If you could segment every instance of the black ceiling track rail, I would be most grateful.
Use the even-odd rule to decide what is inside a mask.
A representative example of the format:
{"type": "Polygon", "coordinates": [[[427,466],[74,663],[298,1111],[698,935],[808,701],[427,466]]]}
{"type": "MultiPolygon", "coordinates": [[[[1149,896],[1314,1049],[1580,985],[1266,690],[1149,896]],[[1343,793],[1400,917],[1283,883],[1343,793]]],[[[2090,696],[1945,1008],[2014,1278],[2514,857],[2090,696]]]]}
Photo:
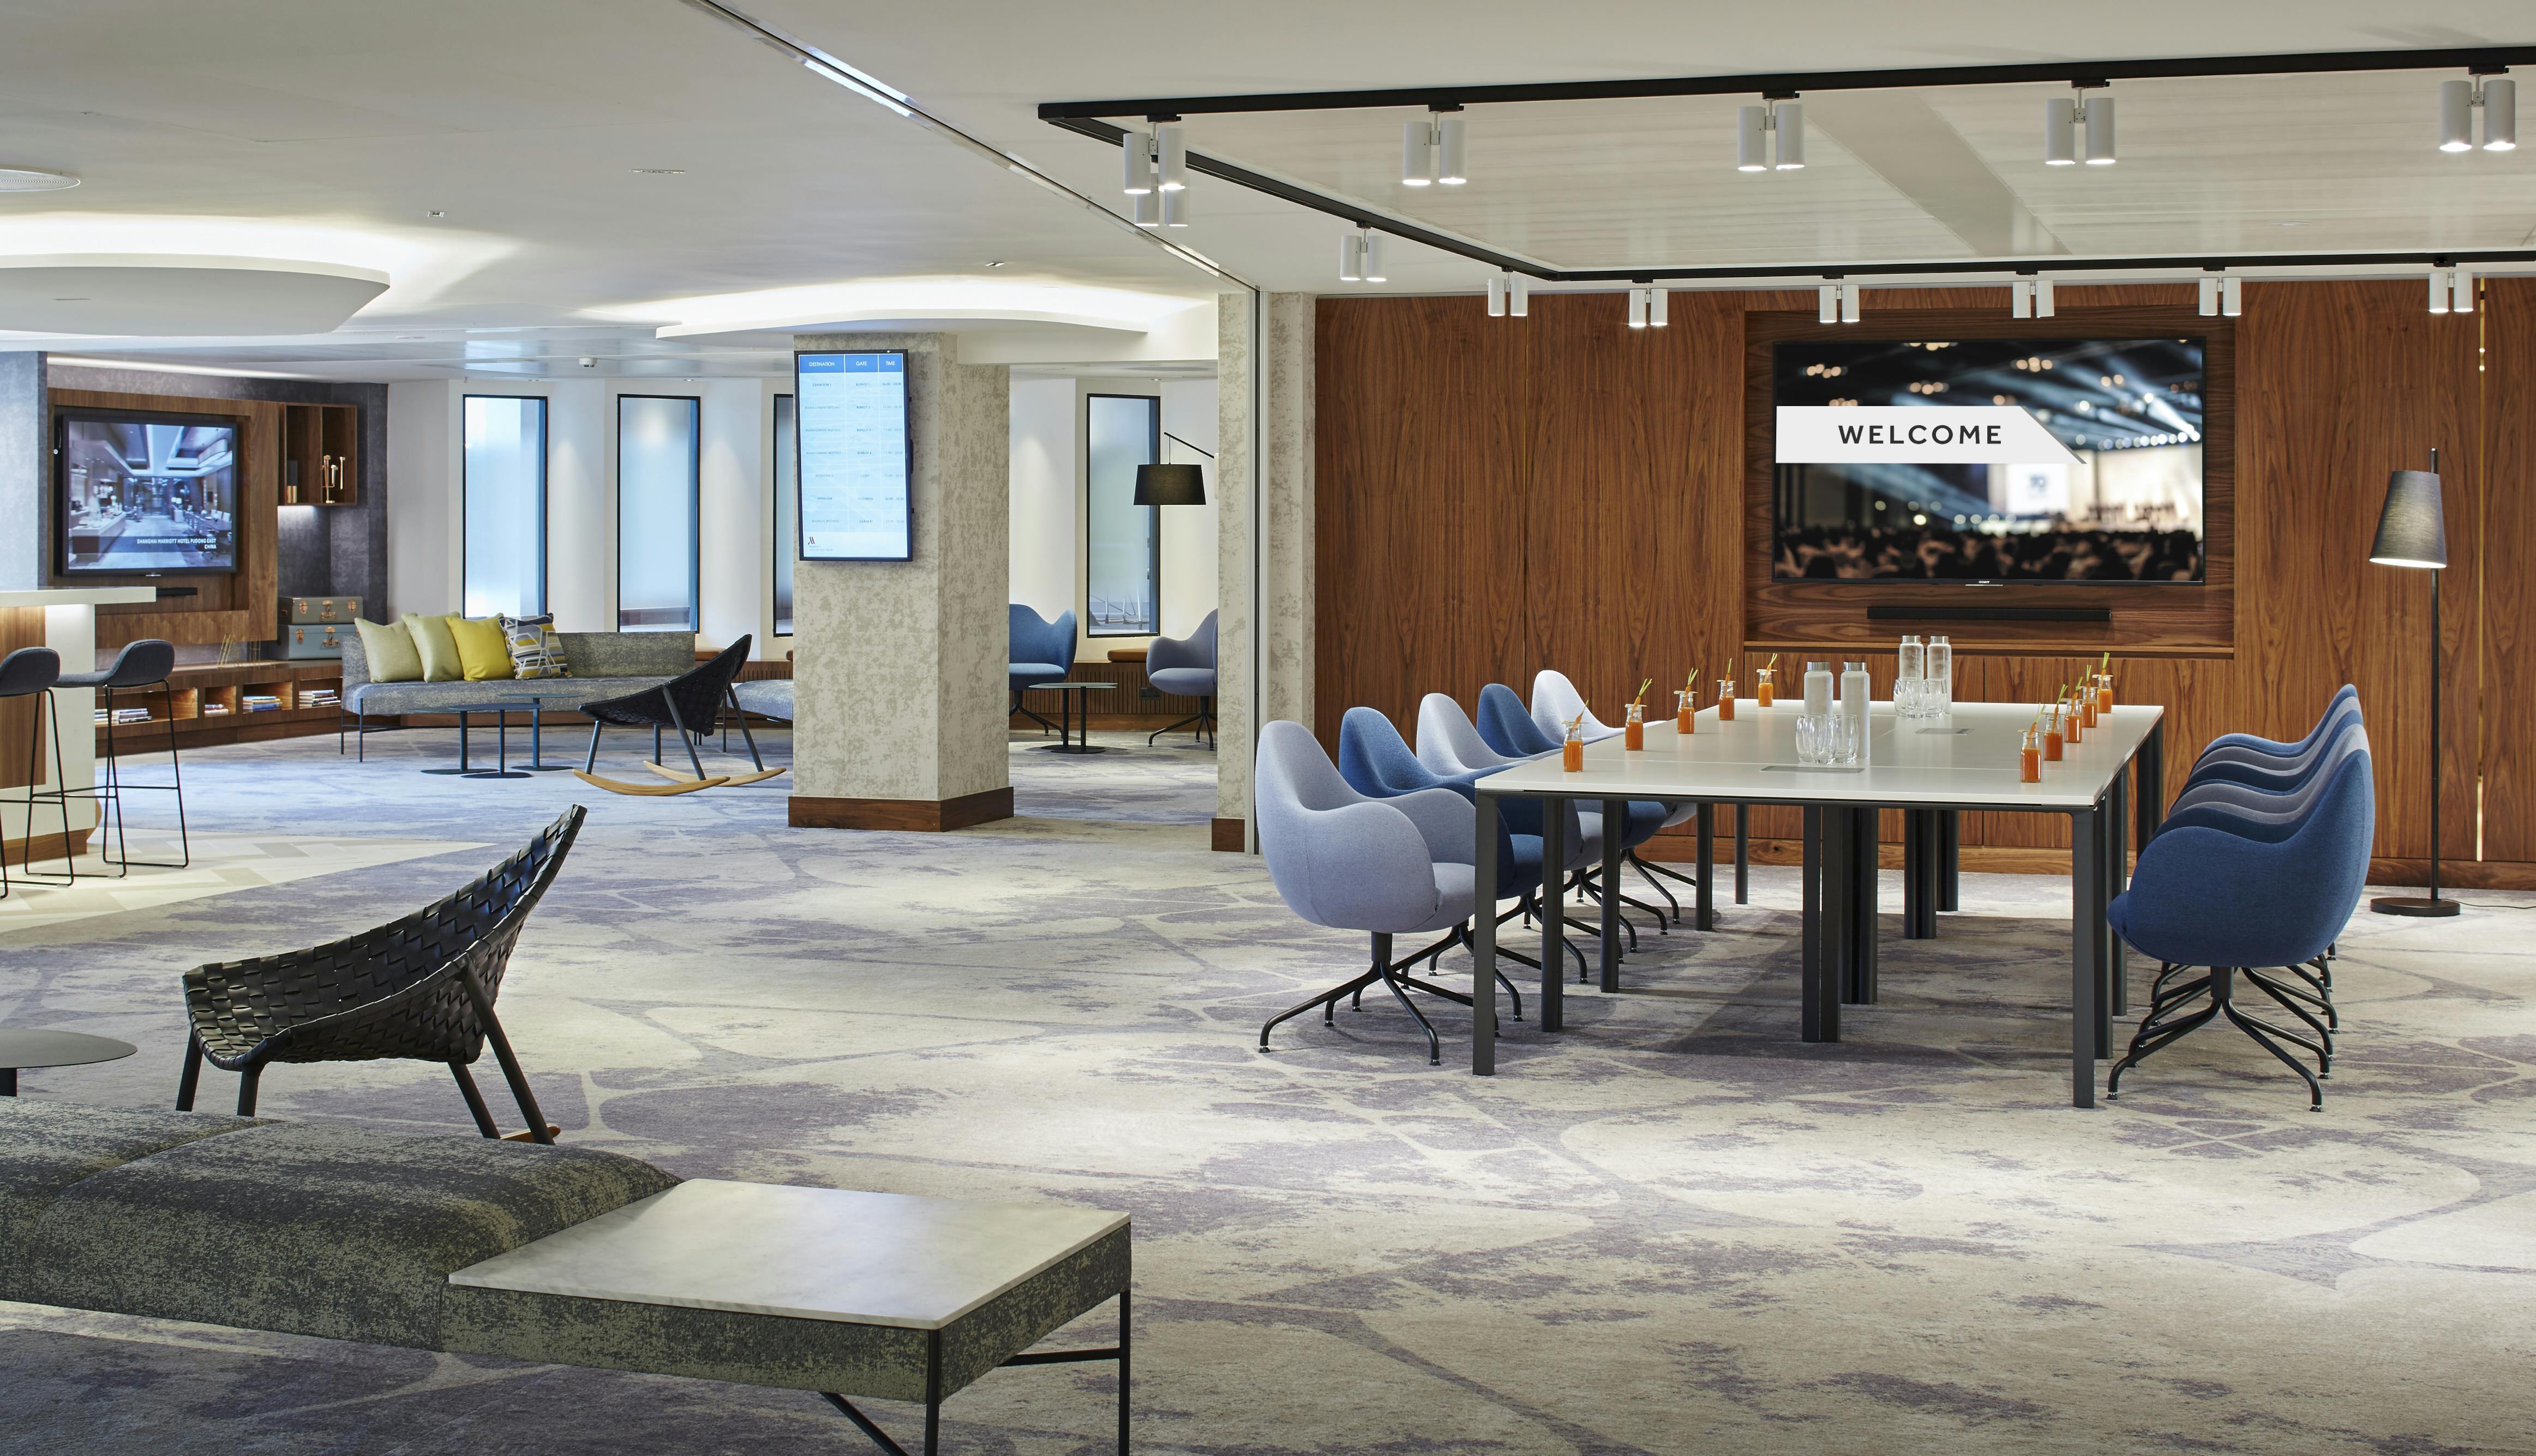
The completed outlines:
{"type": "Polygon", "coordinates": [[[1063,101],[1040,104],[1039,118],[1052,122],[1116,117],[1170,119],[1192,115],[1400,107],[1456,107],[1487,104],[1842,91],[2040,84],[2102,85],[2121,80],[2187,79],[2453,69],[2493,75],[2516,64],[2536,64],[2536,43],[2436,48],[2006,64],[1493,85],[1440,85],[1371,90],[1063,101]]]}
{"type": "MultiPolygon", "coordinates": [[[[2514,64],[2536,65],[2536,43],[2440,48],[1743,75],[1594,82],[1407,88],[1381,90],[1045,102],[1037,114],[1050,125],[1114,147],[1127,129],[1104,118],[1175,119],[1191,115],[1416,106],[1452,109],[1481,104],[1721,95],[1787,95],[1806,92],[2051,83],[2099,86],[2125,79],[2179,79],[2457,69],[2480,75],[2500,74],[2514,64]]],[[[1185,154],[1188,169],[1319,213],[1499,269],[1553,284],[1716,283],[1898,278],[1990,274],[2139,273],[2272,268],[2465,267],[2536,264],[2536,249],[2430,250],[2359,253],[2242,253],[2140,257],[2027,256],[2017,258],[1564,270],[1542,264],[1192,149],[1185,154]]]]}

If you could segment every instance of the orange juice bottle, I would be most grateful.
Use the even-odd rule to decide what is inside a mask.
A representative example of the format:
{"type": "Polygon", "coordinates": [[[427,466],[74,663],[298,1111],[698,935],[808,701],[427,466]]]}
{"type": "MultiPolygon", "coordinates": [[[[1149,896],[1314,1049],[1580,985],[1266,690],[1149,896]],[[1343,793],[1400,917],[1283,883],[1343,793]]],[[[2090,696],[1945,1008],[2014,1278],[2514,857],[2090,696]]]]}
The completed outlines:
{"type": "Polygon", "coordinates": [[[2021,731],[2020,762],[2020,780],[2024,783],[2040,783],[2040,769],[2041,751],[2036,730],[2030,728],[2021,731]]]}
{"type": "Polygon", "coordinates": [[[2075,701],[2066,705],[2062,723],[2062,730],[2066,742],[2071,745],[2079,744],[2083,737],[2083,727],[2082,716],[2075,701]]]}
{"type": "Polygon", "coordinates": [[[1562,770],[1569,773],[1580,773],[1583,768],[1584,741],[1580,725],[1570,724],[1562,745],[1562,770]]]}
{"type": "Polygon", "coordinates": [[[2099,722],[2099,696],[2093,683],[2082,684],[2079,695],[2082,706],[2082,714],[2085,728],[2092,728],[2097,727],[2099,722]]]}
{"type": "Polygon", "coordinates": [[[1773,668],[1766,667],[1756,670],[1756,694],[1759,707],[1767,709],[1773,706],[1775,695],[1775,673],[1773,668]]]}
{"type": "Polygon", "coordinates": [[[1643,703],[1633,702],[1628,705],[1624,728],[1624,748],[1628,751],[1643,751],[1645,745],[1644,738],[1645,728],[1643,703]]]}
{"type": "Polygon", "coordinates": [[[1687,689],[1675,691],[1678,705],[1677,716],[1677,731],[1684,735],[1695,732],[1696,713],[1693,691],[1687,689]]]}
{"type": "Polygon", "coordinates": [[[2045,716],[2045,728],[2043,738],[2043,757],[2045,761],[2056,762],[2062,761],[2064,738],[2059,705],[2056,704],[2045,716]]]}
{"type": "Polygon", "coordinates": [[[2114,690],[2112,673],[2108,672],[2099,673],[2097,677],[2096,698],[2100,713],[2110,713],[2114,706],[2114,690]]]}
{"type": "Polygon", "coordinates": [[[1733,721],[1735,717],[1736,695],[1736,684],[1734,679],[1717,679],[1717,707],[1720,721],[1733,721]]]}

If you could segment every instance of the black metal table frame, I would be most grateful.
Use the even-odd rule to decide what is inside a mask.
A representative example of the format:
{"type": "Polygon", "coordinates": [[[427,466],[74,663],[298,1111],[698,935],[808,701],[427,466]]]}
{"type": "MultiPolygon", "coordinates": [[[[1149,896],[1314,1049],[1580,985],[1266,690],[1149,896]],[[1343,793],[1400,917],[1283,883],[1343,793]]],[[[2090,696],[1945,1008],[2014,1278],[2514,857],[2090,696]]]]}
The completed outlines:
{"type": "Polygon", "coordinates": [[[521,699],[503,704],[484,704],[430,711],[454,713],[459,721],[459,758],[457,767],[426,768],[416,771],[428,775],[491,779],[526,777],[526,772],[552,772],[568,770],[568,765],[543,765],[541,757],[541,716],[543,699],[565,694],[524,695],[521,699]],[[497,721],[497,768],[489,770],[473,768],[470,757],[471,717],[490,713],[497,721]],[[510,713],[526,711],[531,717],[532,752],[525,770],[511,770],[507,763],[507,718],[510,713]]]}
{"type": "Polygon", "coordinates": [[[1086,681],[1060,681],[1034,685],[1022,691],[1058,691],[1060,698],[1060,744],[1046,746],[1043,751],[1078,754],[1103,753],[1107,748],[1089,743],[1089,692],[1093,690],[1113,690],[1117,684],[1086,681]],[[1082,728],[1078,730],[1073,728],[1076,695],[1081,695],[1082,728]]]}
{"type": "MultiPolygon", "coordinates": [[[[1126,1456],[1130,1448],[1131,1291],[1118,1292],[1119,1343],[1114,1347],[1024,1353],[1005,1360],[999,1367],[1115,1361],[1117,1365],[1116,1452],[1126,1456]]],[[[927,1332],[923,1432],[921,1450],[924,1456],[935,1456],[939,1449],[942,1371],[942,1334],[938,1328],[927,1332]]],[[[842,1394],[822,1391],[818,1393],[889,1456],[911,1456],[907,1450],[842,1394]]]]}
{"type": "MultiPolygon", "coordinates": [[[[2007,802],[1982,803],[1731,796],[1689,800],[1697,805],[1695,926],[1714,928],[1711,877],[1715,805],[1749,807],[1799,807],[1804,813],[1801,1027],[1805,1043],[1838,1042],[1842,1004],[1871,1004],[1876,998],[1876,813],[1897,808],[1905,814],[1905,936],[1930,938],[1937,911],[1952,910],[1960,812],[2066,813],[2072,833],[2071,1106],[2096,1106],[2095,1061],[2113,1055],[2111,1018],[2128,1012],[2124,948],[2106,920],[2106,908],[2123,887],[2132,833],[2144,845],[2164,820],[2162,714],[2094,802],[2076,809],[2007,802]]],[[[1591,792],[1492,791],[1484,778],[1477,786],[1475,883],[1493,884],[1500,797],[1600,801],[1607,823],[1624,823],[1627,800],[1591,792]]],[[[1494,1074],[1494,918],[1474,917],[1473,1073],[1494,1074]]],[[[1602,901],[1600,990],[1620,991],[1616,899],[1602,901]]],[[[1544,968],[1556,967],[1565,910],[1554,884],[1545,884],[1540,917],[1544,968]]],[[[1542,1033],[1563,1031],[1563,977],[1545,968],[1536,1016],[1542,1033]]],[[[1555,876],[1564,861],[1564,815],[1543,814],[1545,876],[1555,876]]],[[[1604,841],[1604,872],[1617,882],[1618,836],[1604,841]]]]}

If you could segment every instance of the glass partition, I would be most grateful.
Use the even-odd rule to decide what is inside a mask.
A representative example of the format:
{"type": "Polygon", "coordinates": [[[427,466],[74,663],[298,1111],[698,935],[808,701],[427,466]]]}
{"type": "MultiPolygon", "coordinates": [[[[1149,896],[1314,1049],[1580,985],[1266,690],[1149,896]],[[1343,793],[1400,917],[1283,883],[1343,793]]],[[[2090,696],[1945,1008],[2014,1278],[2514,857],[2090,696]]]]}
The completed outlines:
{"type": "Polygon", "coordinates": [[[546,402],[545,398],[469,395],[463,399],[463,612],[468,617],[536,615],[546,611],[546,402]]]}
{"type": "Polygon", "coordinates": [[[1150,636],[1159,632],[1159,507],[1134,505],[1136,467],[1159,461],[1161,400],[1157,396],[1087,395],[1087,579],[1086,629],[1089,636],[1150,636]]]}
{"type": "Polygon", "coordinates": [[[695,631],[698,625],[698,564],[699,401],[693,398],[625,395],[618,398],[617,503],[617,625],[619,631],[695,631]]]}

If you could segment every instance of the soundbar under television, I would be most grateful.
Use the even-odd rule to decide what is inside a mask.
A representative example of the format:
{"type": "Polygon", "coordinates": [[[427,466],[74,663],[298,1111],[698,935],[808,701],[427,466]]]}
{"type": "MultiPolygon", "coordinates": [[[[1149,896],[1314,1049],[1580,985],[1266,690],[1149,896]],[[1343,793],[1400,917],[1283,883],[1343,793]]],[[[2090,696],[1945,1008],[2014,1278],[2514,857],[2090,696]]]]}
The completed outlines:
{"type": "Polygon", "coordinates": [[[55,570],[64,575],[126,574],[195,575],[234,573],[237,569],[236,524],[239,428],[232,420],[102,411],[60,411],[55,417],[55,570]]]}
{"type": "Polygon", "coordinates": [[[1774,580],[2200,583],[2205,571],[2202,457],[2204,340],[2197,338],[1856,340],[1783,342],[1774,347],[1775,444],[1772,571],[1774,580]]]}

